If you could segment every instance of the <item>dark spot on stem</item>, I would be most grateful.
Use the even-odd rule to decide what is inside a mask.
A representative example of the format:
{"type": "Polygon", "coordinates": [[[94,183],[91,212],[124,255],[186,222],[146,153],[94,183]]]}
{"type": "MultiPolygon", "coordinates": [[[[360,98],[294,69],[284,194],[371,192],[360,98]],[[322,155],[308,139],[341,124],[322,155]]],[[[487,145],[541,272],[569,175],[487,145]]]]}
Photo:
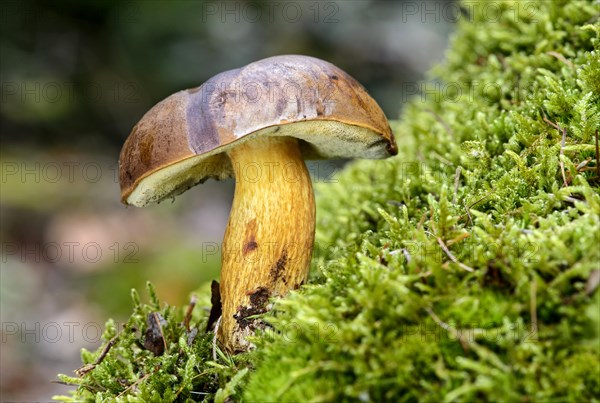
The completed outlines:
{"type": "Polygon", "coordinates": [[[256,219],[253,219],[246,224],[245,242],[242,251],[244,256],[258,248],[258,244],[256,241],[256,232],[257,228],[256,219]]]}
{"type": "Polygon", "coordinates": [[[287,262],[288,257],[287,252],[284,248],[279,258],[271,268],[270,272],[270,276],[272,283],[276,283],[282,276],[284,274],[287,262]]]}
{"type": "Polygon", "coordinates": [[[268,301],[269,295],[269,290],[265,287],[260,287],[254,291],[250,294],[250,304],[256,307],[257,308],[261,308],[265,307],[268,301]]]}
{"type": "Polygon", "coordinates": [[[246,255],[251,252],[258,248],[258,246],[257,242],[253,239],[244,244],[243,251],[243,255],[246,255]]]}
{"type": "Polygon", "coordinates": [[[266,312],[270,295],[269,290],[265,287],[259,287],[256,289],[246,293],[249,297],[250,303],[246,306],[240,306],[234,316],[234,318],[242,330],[250,326],[254,329],[258,328],[264,323],[258,318],[251,318],[251,316],[258,315],[266,312]]]}

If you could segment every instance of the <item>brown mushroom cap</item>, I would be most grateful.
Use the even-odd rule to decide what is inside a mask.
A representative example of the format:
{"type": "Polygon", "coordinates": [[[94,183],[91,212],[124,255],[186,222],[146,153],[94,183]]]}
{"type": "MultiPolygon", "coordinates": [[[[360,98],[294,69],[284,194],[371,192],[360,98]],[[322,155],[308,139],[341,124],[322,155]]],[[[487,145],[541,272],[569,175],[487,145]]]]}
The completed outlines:
{"type": "Polygon", "coordinates": [[[397,153],[397,148],[388,122],[382,110],[357,81],[336,66],[322,60],[307,56],[285,55],[261,60],[240,68],[218,74],[199,87],[178,92],[165,99],[148,111],[133,129],[120,152],[119,175],[123,203],[142,206],[177,195],[208,178],[223,179],[234,175],[226,152],[236,145],[260,136],[291,136],[299,138],[304,158],[358,157],[363,158],[384,158],[397,153]]]}

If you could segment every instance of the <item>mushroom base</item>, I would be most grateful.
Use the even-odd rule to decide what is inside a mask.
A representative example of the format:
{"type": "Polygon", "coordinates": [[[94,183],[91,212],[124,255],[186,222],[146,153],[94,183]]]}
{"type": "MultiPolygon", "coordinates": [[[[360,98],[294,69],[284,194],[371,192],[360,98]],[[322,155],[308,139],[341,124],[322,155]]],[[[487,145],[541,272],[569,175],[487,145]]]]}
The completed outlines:
{"type": "Polygon", "coordinates": [[[229,352],[245,352],[253,346],[245,339],[266,324],[253,316],[266,312],[270,309],[269,298],[284,296],[289,290],[297,288],[307,280],[314,241],[315,223],[315,207],[311,180],[301,154],[297,139],[288,137],[268,137],[243,143],[228,152],[236,176],[236,185],[233,204],[223,243],[222,255],[221,288],[222,317],[218,332],[218,339],[229,352]]]}

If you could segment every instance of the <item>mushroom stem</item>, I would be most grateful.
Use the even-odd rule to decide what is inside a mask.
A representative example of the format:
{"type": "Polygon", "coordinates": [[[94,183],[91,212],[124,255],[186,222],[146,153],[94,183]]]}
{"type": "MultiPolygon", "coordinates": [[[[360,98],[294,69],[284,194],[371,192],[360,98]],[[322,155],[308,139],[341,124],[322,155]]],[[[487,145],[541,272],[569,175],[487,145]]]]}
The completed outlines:
{"type": "Polygon", "coordinates": [[[244,142],[228,152],[236,176],[236,185],[233,204],[223,242],[221,280],[222,319],[217,338],[229,352],[247,351],[252,345],[245,339],[257,329],[265,326],[262,320],[251,317],[269,310],[269,297],[285,295],[290,289],[296,289],[307,279],[314,241],[315,219],[315,207],[311,180],[301,155],[297,139],[289,137],[268,137],[244,142]]]}

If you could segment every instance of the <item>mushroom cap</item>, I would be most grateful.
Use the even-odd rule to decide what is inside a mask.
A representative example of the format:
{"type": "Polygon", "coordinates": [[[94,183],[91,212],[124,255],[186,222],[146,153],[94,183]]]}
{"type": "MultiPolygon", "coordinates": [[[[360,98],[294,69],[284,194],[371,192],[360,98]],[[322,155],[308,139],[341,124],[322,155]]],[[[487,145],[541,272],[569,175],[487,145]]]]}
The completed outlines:
{"type": "Polygon", "coordinates": [[[334,65],[313,57],[294,55],[282,55],[257,61],[240,68],[223,72],[211,78],[199,87],[177,92],[157,104],[146,113],[133,129],[122,149],[119,162],[119,175],[123,203],[142,206],[175,196],[209,178],[222,179],[233,176],[233,170],[226,152],[240,143],[262,136],[290,136],[298,138],[303,156],[309,159],[338,157],[349,158],[384,158],[397,153],[397,147],[389,124],[379,105],[355,79],[334,65]]]}

